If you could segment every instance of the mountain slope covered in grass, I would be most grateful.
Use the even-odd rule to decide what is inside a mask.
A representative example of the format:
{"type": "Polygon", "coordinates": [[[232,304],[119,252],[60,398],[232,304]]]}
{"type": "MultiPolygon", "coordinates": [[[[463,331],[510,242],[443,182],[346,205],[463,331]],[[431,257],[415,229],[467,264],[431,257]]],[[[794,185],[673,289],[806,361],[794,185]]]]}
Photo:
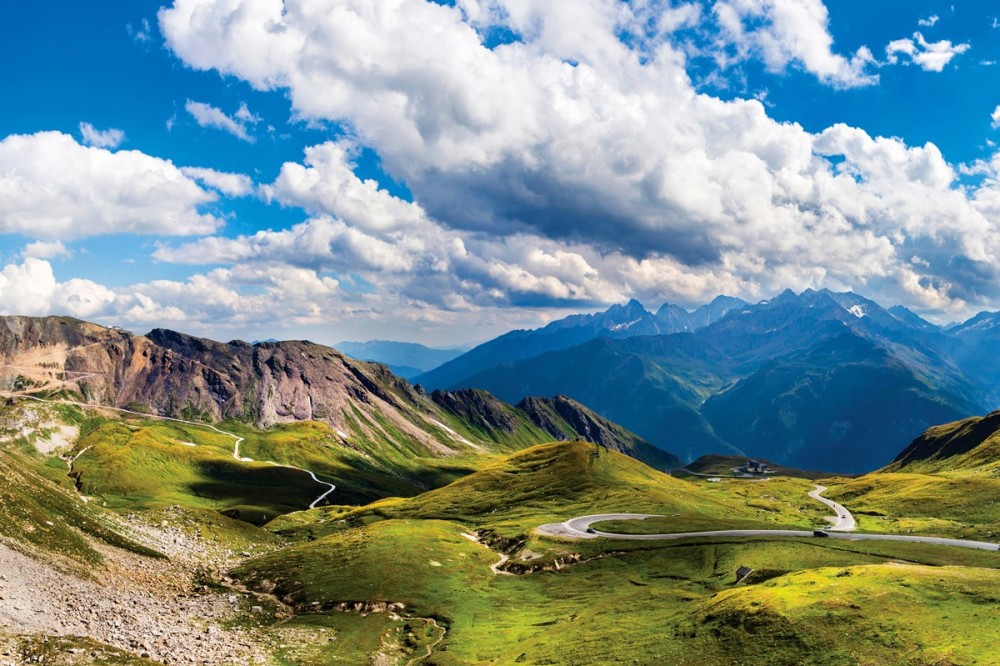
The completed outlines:
{"type": "Polygon", "coordinates": [[[1000,413],[995,412],[983,417],[974,417],[929,428],[900,453],[894,461],[880,470],[855,479],[836,480],[830,483],[829,496],[852,507],[862,529],[889,533],[922,533],[961,538],[976,538],[989,541],[1000,539],[1000,413]]]}

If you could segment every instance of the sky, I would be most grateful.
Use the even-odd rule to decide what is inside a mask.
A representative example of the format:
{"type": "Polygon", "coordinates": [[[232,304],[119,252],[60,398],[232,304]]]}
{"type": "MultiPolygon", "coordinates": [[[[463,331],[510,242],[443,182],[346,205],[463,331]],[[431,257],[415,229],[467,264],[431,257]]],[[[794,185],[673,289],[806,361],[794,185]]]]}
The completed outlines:
{"type": "Polygon", "coordinates": [[[467,343],[635,298],[654,310],[666,301],[691,308],[722,293],[760,301],[788,288],[851,290],[888,305],[900,303],[938,322],[958,320],[1000,305],[1000,9],[991,1],[879,0],[383,0],[92,0],[88,2],[42,1],[6,5],[0,35],[0,314],[73,316],[141,332],[160,326],[220,339],[408,339],[436,346],[467,343]]]}

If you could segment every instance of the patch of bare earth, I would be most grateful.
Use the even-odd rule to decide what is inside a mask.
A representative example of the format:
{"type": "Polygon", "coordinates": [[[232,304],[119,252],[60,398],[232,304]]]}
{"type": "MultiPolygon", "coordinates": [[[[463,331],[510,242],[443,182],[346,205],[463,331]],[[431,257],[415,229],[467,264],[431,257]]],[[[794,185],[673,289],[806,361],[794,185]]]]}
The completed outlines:
{"type": "MultiPolygon", "coordinates": [[[[205,582],[240,557],[170,526],[154,527],[133,522],[132,536],[169,554],[169,561],[147,557],[97,543],[92,544],[104,556],[104,563],[87,570],[76,563],[26,551],[17,543],[0,543],[0,633],[19,636],[81,636],[163,664],[270,664],[269,640],[258,630],[229,627],[248,597],[247,593],[208,586],[205,582]]],[[[17,663],[9,647],[0,664],[17,663]]]]}

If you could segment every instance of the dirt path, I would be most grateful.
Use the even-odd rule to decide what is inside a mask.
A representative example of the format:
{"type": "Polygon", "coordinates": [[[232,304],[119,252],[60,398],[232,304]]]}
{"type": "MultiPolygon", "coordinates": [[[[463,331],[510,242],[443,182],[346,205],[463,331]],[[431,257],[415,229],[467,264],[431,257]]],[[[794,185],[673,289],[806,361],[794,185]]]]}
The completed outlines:
{"type": "Polygon", "coordinates": [[[439,636],[434,642],[425,646],[426,654],[415,657],[406,662],[406,666],[412,666],[430,657],[433,653],[434,648],[438,646],[444,639],[446,635],[446,630],[437,623],[435,619],[431,618],[426,618],[404,617],[408,621],[419,620],[427,623],[439,631],[439,636]]]}

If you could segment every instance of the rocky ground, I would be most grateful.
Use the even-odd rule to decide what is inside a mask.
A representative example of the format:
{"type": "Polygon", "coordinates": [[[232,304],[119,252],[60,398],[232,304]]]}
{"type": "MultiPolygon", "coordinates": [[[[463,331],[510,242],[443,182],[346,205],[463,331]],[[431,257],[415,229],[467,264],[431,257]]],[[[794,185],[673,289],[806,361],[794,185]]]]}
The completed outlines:
{"type": "MultiPolygon", "coordinates": [[[[95,543],[105,562],[88,570],[75,563],[27,552],[18,544],[0,542],[0,632],[23,639],[0,638],[0,664],[57,663],[37,655],[37,641],[26,641],[23,637],[83,637],[162,664],[269,664],[271,650],[267,639],[255,625],[274,622],[275,602],[268,604],[240,590],[226,588],[221,573],[246,556],[204,540],[166,519],[155,525],[133,516],[125,528],[135,538],[169,556],[169,560],[149,558],[95,543]]],[[[96,655],[79,648],[65,649],[77,651],[79,659],[69,663],[97,663],[96,655]]]]}

